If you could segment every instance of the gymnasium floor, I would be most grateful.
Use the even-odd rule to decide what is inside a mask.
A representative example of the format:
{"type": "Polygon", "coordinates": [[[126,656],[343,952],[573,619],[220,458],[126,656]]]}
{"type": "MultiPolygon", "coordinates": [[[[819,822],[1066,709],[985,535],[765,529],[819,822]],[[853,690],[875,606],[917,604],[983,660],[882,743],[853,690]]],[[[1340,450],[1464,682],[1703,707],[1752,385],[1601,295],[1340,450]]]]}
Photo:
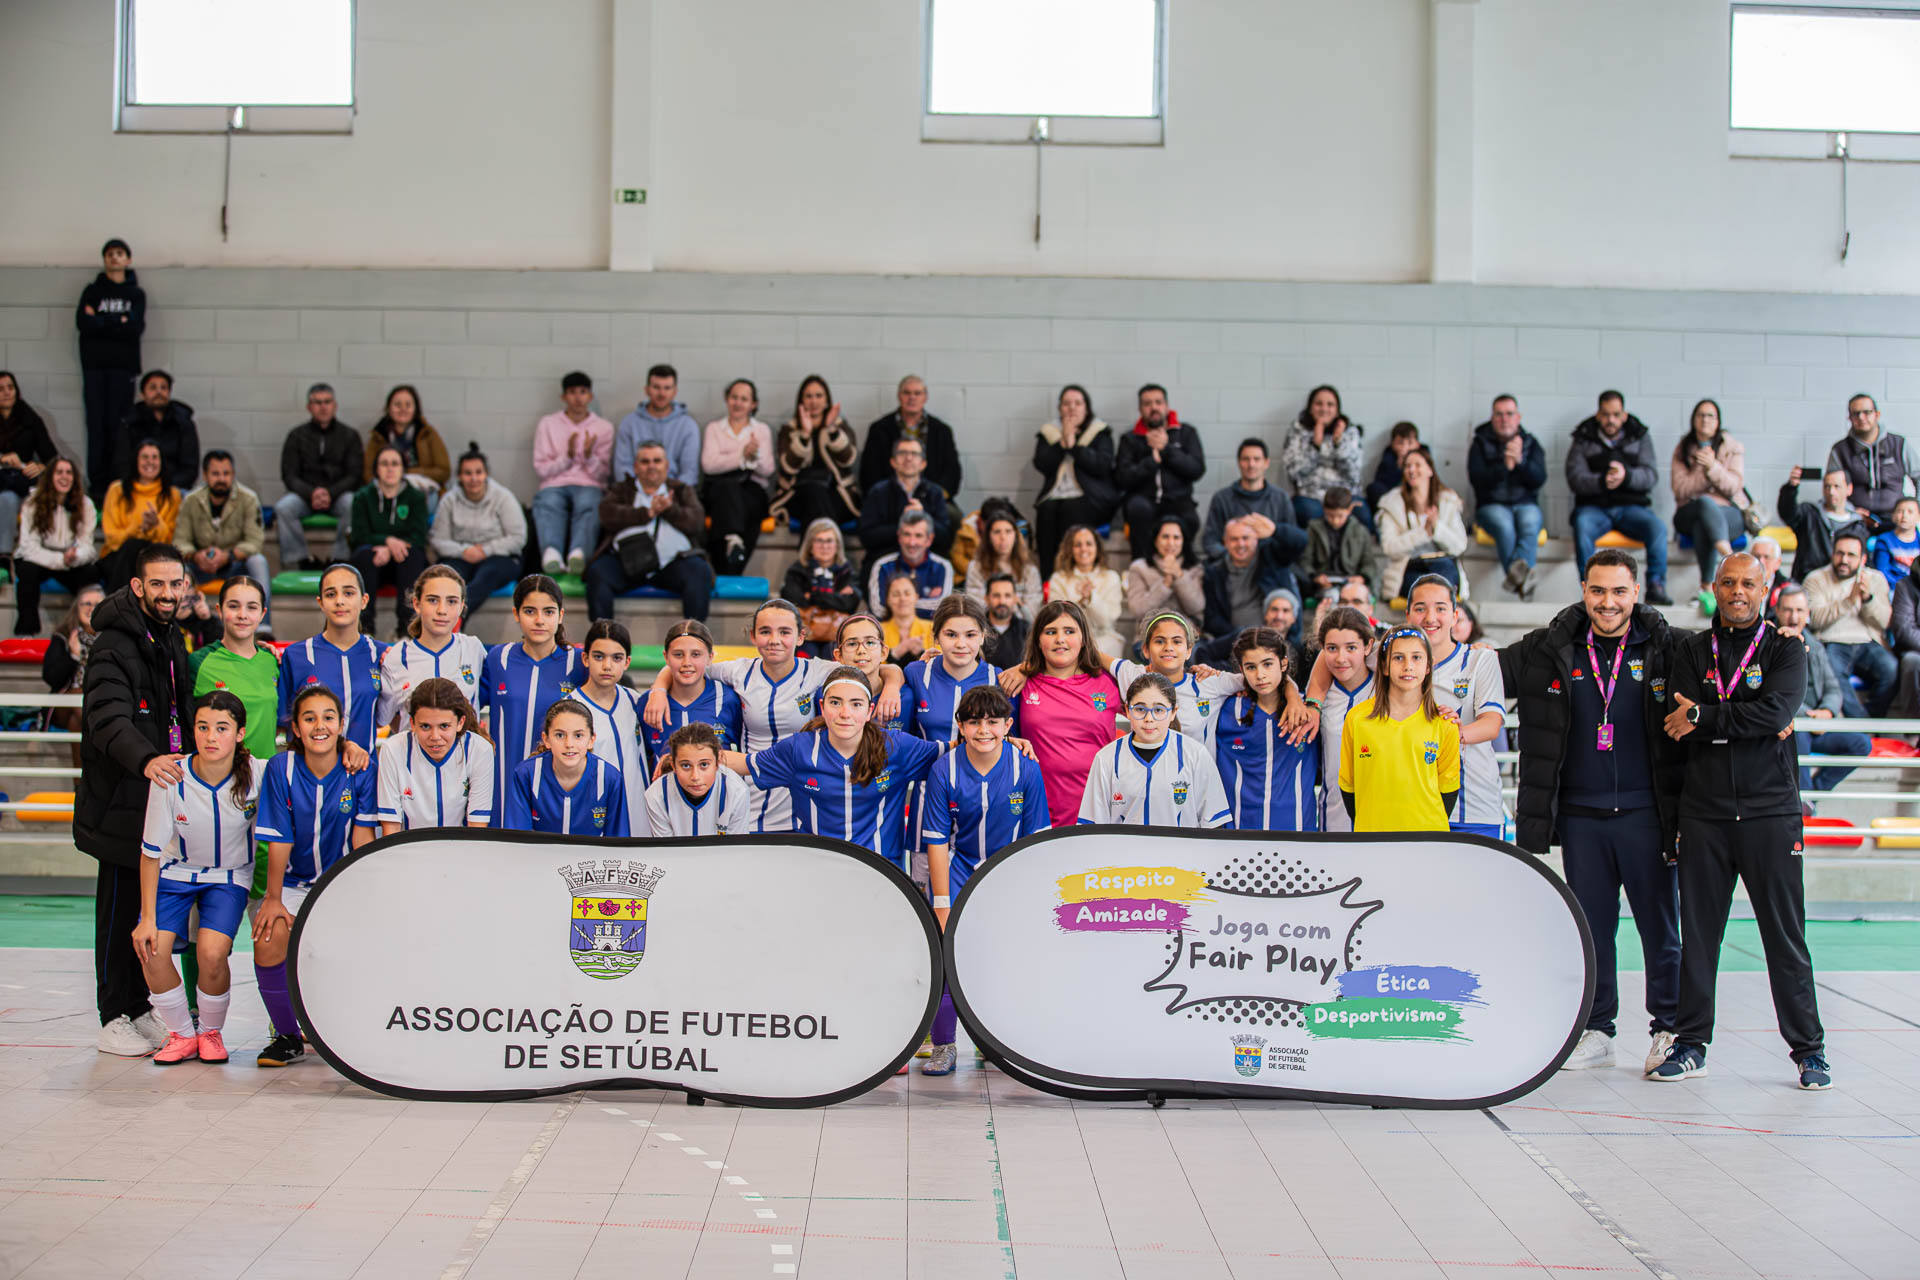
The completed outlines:
{"type": "MultiPolygon", "coordinates": [[[[1799,1094],[1777,1035],[1751,925],[1732,928],[1711,1076],[1682,1086],[1640,1080],[1644,1036],[1624,1032],[1619,1069],[1560,1075],[1534,1094],[1490,1113],[1389,1111],[1279,1103],[1112,1106],[1069,1103],[1016,1086],[963,1051],[961,1072],[948,1079],[903,1078],[830,1110],[784,1112],[684,1105],[677,1095],[623,1091],[489,1106],[395,1102],[349,1086],[316,1059],[277,1073],[250,1066],[265,1027],[244,962],[229,1038],[235,1065],[162,1068],[93,1051],[89,900],[0,898],[0,1277],[555,1277],[1299,1277],[1918,1277],[1920,1264],[1920,923],[1816,924],[1811,932],[1838,1089],[1799,1094]]],[[[1626,1007],[1638,1007],[1637,975],[1627,974],[1626,1007]]]]}

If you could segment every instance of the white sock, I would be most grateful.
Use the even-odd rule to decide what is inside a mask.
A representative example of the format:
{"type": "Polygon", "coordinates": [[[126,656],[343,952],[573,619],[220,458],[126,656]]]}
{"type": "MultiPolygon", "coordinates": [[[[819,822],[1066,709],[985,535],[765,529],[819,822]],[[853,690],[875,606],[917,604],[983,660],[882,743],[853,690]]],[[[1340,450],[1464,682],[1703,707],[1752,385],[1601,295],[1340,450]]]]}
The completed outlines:
{"type": "Polygon", "coordinates": [[[200,1017],[200,1027],[202,1031],[219,1032],[223,1030],[232,996],[231,990],[218,996],[196,989],[197,1001],[200,1017]]]}
{"type": "Polygon", "coordinates": [[[151,993],[151,1005],[169,1031],[184,1037],[192,1037],[195,1033],[185,986],[181,984],[168,991],[151,993]]]}

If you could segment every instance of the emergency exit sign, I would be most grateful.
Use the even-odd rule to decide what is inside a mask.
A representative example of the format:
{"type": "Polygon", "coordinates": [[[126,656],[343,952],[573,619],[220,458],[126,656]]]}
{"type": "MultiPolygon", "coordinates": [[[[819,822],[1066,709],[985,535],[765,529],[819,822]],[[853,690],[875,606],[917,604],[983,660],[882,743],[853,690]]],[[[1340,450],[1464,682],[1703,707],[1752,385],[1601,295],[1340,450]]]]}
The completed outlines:
{"type": "Polygon", "coordinates": [[[623,204],[646,204],[647,189],[637,188],[621,188],[616,190],[615,197],[616,203],[623,204]]]}

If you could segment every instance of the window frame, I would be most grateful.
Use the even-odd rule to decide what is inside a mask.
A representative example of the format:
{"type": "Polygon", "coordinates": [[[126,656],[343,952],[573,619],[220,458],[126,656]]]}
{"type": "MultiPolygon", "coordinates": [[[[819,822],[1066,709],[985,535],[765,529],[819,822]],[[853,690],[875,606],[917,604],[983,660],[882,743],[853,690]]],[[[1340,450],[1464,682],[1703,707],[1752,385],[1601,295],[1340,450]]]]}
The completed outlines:
{"type": "Polygon", "coordinates": [[[1899,132],[1810,128],[1782,129],[1739,127],[1732,124],[1733,92],[1734,21],[1741,12],[1816,15],[1825,13],[1851,16],[1896,18],[1920,23],[1920,0],[1876,0],[1873,4],[1854,0],[1797,0],[1793,3],[1767,3],[1762,0],[1729,0],[1727,23],[1726,125],[1729,157],[1748,159],[1820,160],[1836,159],[1842,146],[1850,159],[1866,162],[1920,162],[1920,132],[1899,132]]]}
{"type": "Polygon", "coordinates": [[[931,108],[934,0],[921,0],[922,45],[920,118],[922,142],[1031,145],[1038,121],[1047,121],[1046,144],[1077,146],[1164,146],[1167,109],[1168,0],[1154,0],[1154,115],[1142,117],[934,112],[931,108]]]}
{"type": "Polygon", "coordinates": [[[351,101],[346,105],[226,104],[143,104],[132,101],[135,79],[133,28],[133,8],[140,0],[116,0],[114,99],[114,132],[123,133],[214,135],[232,133],[291,135],[351,135],[358,105],[357,0],[348,0],[349,77],[351,101]]]}

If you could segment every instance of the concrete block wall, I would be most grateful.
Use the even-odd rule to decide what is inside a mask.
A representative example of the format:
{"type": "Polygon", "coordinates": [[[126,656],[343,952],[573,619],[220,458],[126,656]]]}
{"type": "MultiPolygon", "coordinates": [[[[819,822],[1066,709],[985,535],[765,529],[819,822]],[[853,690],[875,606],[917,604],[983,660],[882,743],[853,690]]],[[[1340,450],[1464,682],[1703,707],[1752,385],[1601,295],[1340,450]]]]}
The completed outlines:
{"type": "MultiPolygon", "coordinates": [[[[722,414],[721,388],[737,375],[758,381],[764,418],[778,426],[804,374],[821,373],[858,427],[891,408],[896,379],[916,371],[930,382],[932,410],[956,426],[966,465],[965,504],[1002,492],[1028,502],[1039,487],[1030,447],[1063,382],[1085,383],[1100,414],[1120,429],[1131,425],[1137,384],[1166,383],[1175,407],[1208,441],[1207,491],[1231,482],[1236,442],[1253,434],[1274,444],[1315,383],[1338,385],[1351,416],[1369,428],[1369,466],[1395,420],[1418,422],[1453,485],[1465,491],[1465,444],[1496,392],[1513,392],[1554,459],[1547,499],[1552,532],[1564,535],[1569,501],[1558,471],[1569,433],[1604,387],[1617,387],[1655,434],[1664,464],[1696,398],[1714,396],[1747,448],[1749,485],[1766,502],[1795,462],[1817,462],[1845,428],[1844,400],[1858,390],[1879,396],[1889,430],[1920,429],[1920,302],[1908,297],[1713,293],[1467,286],[1310,285],[1128,280],[224,268],[149,271],[146,361],[176,375],[176,395],[196,407],[203,444],[234,449],[245,481],[277,497],[279,442],[302,417],[304,387],[320,379],[337,387],[345,419],[364,430],[394,382],[411,382],[456,454],[475,438],[491,455],[498,478],[529,498],[532,423],[557,405],[559,377],[577,367],[595,377],[601,412],[617,420],[639,400],[648,364],[668,360],[681,370],[682,396],[702,421],[722,414]]],[[[84,436],[72,307],[90,272],[0,268],[0,358],[67,448],[79,454],[84,436]]]]}

